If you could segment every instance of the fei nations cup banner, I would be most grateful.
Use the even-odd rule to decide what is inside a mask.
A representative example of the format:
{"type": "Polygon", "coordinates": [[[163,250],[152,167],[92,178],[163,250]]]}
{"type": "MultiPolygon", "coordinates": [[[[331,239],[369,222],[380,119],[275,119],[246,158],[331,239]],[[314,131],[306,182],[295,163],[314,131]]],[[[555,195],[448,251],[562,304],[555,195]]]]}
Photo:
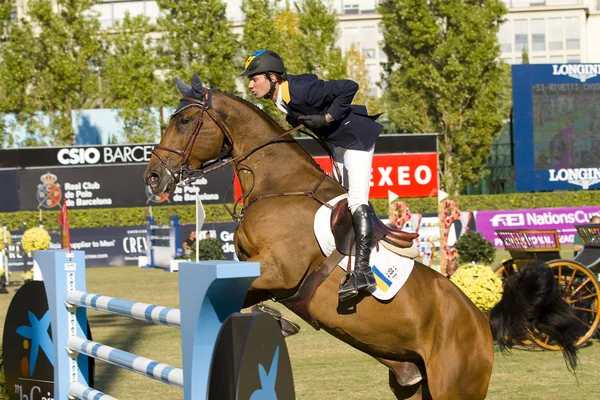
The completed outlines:
{"type": "Polygon", "coordinates": [[[587,224],[593,215],[600,215],[600,205],[598,206],[591,206],[560,208],[551,208],[485,211],[480,211],[474,212],[475,216],[476,230],[482,234],[487,240],[493,243],[496,248],[504,248],[502,241],[496,234],[496,230],[511,229],[553,229],[558,231],[559,235],[559,240],[561,244],[572,244],[576,233],[575,224],[587,224]]]}

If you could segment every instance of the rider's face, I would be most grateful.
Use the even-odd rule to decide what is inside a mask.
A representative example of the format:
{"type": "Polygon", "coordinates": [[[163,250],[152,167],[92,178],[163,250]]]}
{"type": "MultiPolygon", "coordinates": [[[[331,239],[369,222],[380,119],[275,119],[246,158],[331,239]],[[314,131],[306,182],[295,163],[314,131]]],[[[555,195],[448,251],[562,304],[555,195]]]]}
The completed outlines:
{"type": "Polygon", "coordinates": [[[270,82],[264,74],[260,74],[249,78],[248,87],[251,91],[254,96],[259,99],[264,97],[268,93],[270,89],[270,82]]]}

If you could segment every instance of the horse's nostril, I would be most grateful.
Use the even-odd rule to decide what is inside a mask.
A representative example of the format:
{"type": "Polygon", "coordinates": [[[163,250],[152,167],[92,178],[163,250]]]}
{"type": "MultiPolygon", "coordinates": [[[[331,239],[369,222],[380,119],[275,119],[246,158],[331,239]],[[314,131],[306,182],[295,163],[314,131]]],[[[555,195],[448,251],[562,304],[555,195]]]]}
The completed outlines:
{"type": "Polygon", "coordinates": [[[149,172],[146,177],[146,184],[152,188],[156,188],[159,184],[160,180],[160,176],[157,173],[153,172],[149,172]]]}

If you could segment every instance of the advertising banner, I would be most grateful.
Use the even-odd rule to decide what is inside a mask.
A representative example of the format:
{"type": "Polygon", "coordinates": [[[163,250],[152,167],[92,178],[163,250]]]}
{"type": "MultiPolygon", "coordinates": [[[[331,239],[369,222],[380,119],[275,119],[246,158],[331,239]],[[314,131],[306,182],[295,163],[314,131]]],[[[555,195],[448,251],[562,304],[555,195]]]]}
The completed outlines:
{"type": "Polygon", "coordinates": [[[0,180],[3,188],[2,193],[0,196],[0,212],[12,212],[19,211],[19,179],[18,170],[0,170],[0,180]]]}
{"type": "MultiPolygon", "coordinates": [[[[388,198],[388,191],[391,191],[404,198],[411,197],[418,197],[437,196],[438,186],[438,153],[404,153],[402,154],[375,154],[373,158],[369,198],[388,198]]],[[[331,174],[332,166],[330,157],[313,157],[325,172],[331,174]]],[[[236,198],[242,193],[239,184],[236,178],[236,198]]]]}
{"type": "Polygon", "coordinates": [[[600,159],[598,155],[600,151],[600,64],[539,64],[535,65],[512,65],[513,89],[513,115],[516,191],[569,190],[600,189],[600,159]]]}
{"type": "MultiPolygon", "coordinates": [[[[235,251],[233,241],[234,237],[234,233],[237,228],[238,224],[234,222],[224,222],[220,223],[205,223],[197,236],[200,240],[208,237],[216,239],[223,243],[223,247],[222,247],[224,255],[227,260],[235,260],[235,251]]],[[[196,229],[195,224],[180,225],[180,237],[183,242],[189,237],[189,233],[196,229]]]]}
{"type": "Polygon", "coordinates": [[[591,217],[595,214],[600,215],[600,206],[585,206],[583,207],[553,208],[527,209],[515,210],[480,211],[474,212],[475,216],[476,230],[482,234],[487,240],[493,243],[496,248],[504,248],[502,241],[496,234],[495,230],[512,229],[553,229],[558,231],[559,235],[559,240],[561,244],[572,244],[576,233],[575,224],[584,224],[589,223],[591,217]]]}
{"type": "Polygon", "coordinates": [[[67,200],[68,209],[136,207],[160,204],[194,204],[195,194],[199,189],[204,204],[219,204],[233,201],[233,195],[225,196],[233,180],[232,168],[219,170],[197,180],[192,184],[185,187],[178,187],[173,195],[154,196],[149,191],[143,181],[145,165],[119,165],[121,166],[101,167],[71,168],[58,167],[39,169],[25,169],[19,171],[20,189],[20,210],[57,209],[63,198],[67,200]]]}
{"type": "Polygon", "coordinates": [[[7,150],[0,150],[0,168],[22,168],[60,166],[90,166],[124,164],[147,164],[151,157],[154,144],[140,144],[138,145],[118,145],[96,146],[52,147],[27,148],[7,150]]]}
{"type": "MultiPolygon", "coordinates": [[[[438,186],[438,153],[408,153],[406,154],[375,154],[372,163],[371,186],[369,194],[369,198],[388,198],[388,190],[398,194],[403,198],[437,196],[438,186]]],[[[314,158],[326,172],[331,173],[331,161],[327,156],[314,158]]]]}

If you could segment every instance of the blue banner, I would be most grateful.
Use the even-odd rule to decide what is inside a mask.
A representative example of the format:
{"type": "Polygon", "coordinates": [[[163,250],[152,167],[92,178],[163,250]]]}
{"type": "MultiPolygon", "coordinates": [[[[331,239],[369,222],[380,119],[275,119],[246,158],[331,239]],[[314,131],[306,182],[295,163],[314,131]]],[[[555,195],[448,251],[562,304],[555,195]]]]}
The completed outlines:
{"type": "Polygon", "coordinates": [[[516,184],[516,191],[575,190],[600,189],[600,97],[600,64],[539,64],[535,65],[512,65],[513,89],[513,126],[516,184]]]}

